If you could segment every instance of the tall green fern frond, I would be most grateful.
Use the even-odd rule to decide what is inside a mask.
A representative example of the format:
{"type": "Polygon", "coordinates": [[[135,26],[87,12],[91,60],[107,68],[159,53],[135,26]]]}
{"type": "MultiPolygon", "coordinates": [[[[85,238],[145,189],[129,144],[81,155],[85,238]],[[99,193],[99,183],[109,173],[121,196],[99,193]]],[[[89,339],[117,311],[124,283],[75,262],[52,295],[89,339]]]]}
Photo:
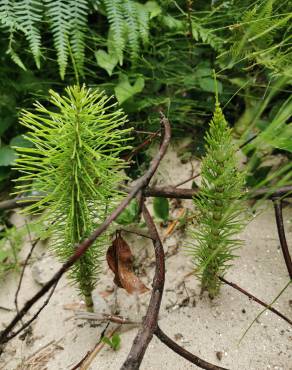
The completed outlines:
{"type": "Polygon", "coordinates": [[[8,29],[14,28],[17,26],[16,19],[14,15],[14,9],[15,1],[13,0],[2,0],[0,4],[0,18],[2,27],[10,28],[8,29]]]}
{"type": "Polygon", "coordinates": [[[17,21],[17,19],[15,16],[15,6],[16,2],[13,0],[3,0],[0,4],[0,18],[1,26],[8,34],[8,48],[6,52],[17,65],[24,70],[27,70],[23,63],[21,59],[17,53],[14,49],[15,40],[14,35],[15,31],[20,31],[25,32],[21,26],[17,21]]]}
{"type": "Polygon", "coordinates": [[[140,36],[139,31],[139,24],[137,20],[137,7],[135,2],[131,0],[124,0],[123,3],[124,14],[125,20],[125,25],[127,30],[127,34],[128,38],[130,51],[131,55],[131,59],[135,61],[137,58],[138,53],[140,48],[139,39],[140,36]]]}
{"type": "Polygon", "coordinates": [[[17,53],[17,49],[22,44],[16,36],[17,32],[23,33],[29,45],[29,50],[33,55],[36,65],[40,69],[41,51],[41,36],[43,29],[47,29],[43,25],[49,24],[49,28],[53,36],[53,43],[57,54],[60,76],[64,80],[70,52],[74,62],[76,72],[82,75],[85,55],[85,35],[88,31],[88,15],[94,6],[96,11],[100,8],[105,12],[109,22],[108,45],[109,54],[115,55],[121,66],[126,45],[132,60],[136,60],[142,44],[147,45],[149,37],[149,12],[146,5],[132,0],[104,0],[97,5],[88,0],[6,0],[1,0],[0,5],[0,25],[8,34],[8,53],[17,65],[24,69],[24,64],[17,53]]]}
{"type": "Polygon", "coordinates": [[[138,26],[140,37],[144,45],[147,45],[149,41],[149,13],[147,9],[146,9],[144,5],[137,3],[136,4],[137,10],[137,14],[136,14],[138,26]]]}
{"type": "Polygon", "coordinates": [[[71,29],[70,37],[70,44],[75,61],[78,72],[81,74],[83,73],[84,58],[85,52],[85,42],[84,40],[85,34],[88,28],[87,22],[87,18],[89,10],[88,1],[84,0],[74,1],[76,0],[69,0],[70,16],[70,31],[71,29]]]}
{"type": "Polygon", "coordinates": [[[19,24],[25,35],[30,47],[30,49],[34,57],[37,67],[40,68],[41,46],[41,37],[39,28],[39,24],[42,19],[43,6],[42,1],[38,0],[25,0],[16,3],[14,16],[16,17],[17,24],[19,24]]]}
{"type": "MultiPolygon", "coordinates": [[[[62,96],[50,90],[51,97],[50,101],[54,109],[50,110],[38,103],[35,104],[35,112],[24,112],[20,119],[21,123],[29,130],[28,140],[33,144],[33,148],[17,148],[19,155],[16,163],[16,167],[22,175],[17,180],[16,190],[18,194],[38,192],[42,197],[41,201],[25,208],[25,212],[29,214],[42,214],[40,221],[43,225],[43,234],[51,234],[51,244],[62,262],[66,260],[74,253],[77,244],[83,240],[110,214],[123,193],[117,188],[125,178],[121,170],[127,165],[119,157],[122,151],[129,148],[127,144],[129,129],[122,128],[127,119],[121,110],[115,108],[116,104],[102,92],[77,86],[66,88],[66,95],[62,96]]],[[[79,291],[83,294],[88,306],[92,306],[91,293],[96,283],[97,276],[100,269],[105,243],[105,238],[99,238],[72,268],[70,272],[70,277],[74,283],[78,284],[79,291]]]]}
{"type": "Polygon", "coordinates": [[[149,38],[149,11],[145,5],[132,0],[102,0],[105,7],[107,16],[110,26],[110,31],[112,34],[111,40],[107,43],[114,46],[115,52],[119,57],[120,65],[122,61],[122,57],[126,43],[129,50],[132,61],[136,60],[142,44],[147,45],[149,38]]]}
{"type": "MultiPolygon", "coordinates": [[[[126,29],[123,15],[122,0],[103,0],[104,4],[111,31],[113,35],[113,44],[117,55],[122,55],[125,45],[125,33],[126,29]]],[[[120,59],[120,65],[121,63],[121,57],[120,59]]]]}
{"type": "Polygon", "coordinates": [[[45,0],[47,12],[48,19],[51,29],[53,35],[54,45],[57,53],[57,57],[61,78],[64,79],[66,69],[68,60],[69,50],[69,42],[70,20],[71,15],[68,1],[56,0],[45,0]]]}

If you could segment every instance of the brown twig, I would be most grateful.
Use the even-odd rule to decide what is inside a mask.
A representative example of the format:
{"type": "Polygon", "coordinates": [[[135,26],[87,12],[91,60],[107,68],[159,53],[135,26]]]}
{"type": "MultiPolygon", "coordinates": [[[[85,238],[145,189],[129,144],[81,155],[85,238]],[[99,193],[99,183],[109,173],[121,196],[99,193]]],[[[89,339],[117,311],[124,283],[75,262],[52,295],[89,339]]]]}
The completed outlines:
{"type": "Polygon", "coordinates": [[[195,179],[201,175],[200,173],[197,174],[192,176],[183,181],[180,182],[173,186],[176,188],[182,185],[183,185],[188,182],[194,179],[195,179]]]}
{"type": "Polygon", "coordinates": [[[135,197],[142,188],[146,187],[151,179],[165,154],[171,137],[171,130],[169,122],[161,112],[161,123],[164,128],[164,135],[162,143],[158,152],[152,161],[149,168],[143,176],[138,179],[135,186],[128,195],[97,229],[86,239],[78,245],[76,247],[76,251],[61,267],[54,275],[32,298],[27,301],[23,307],[15,316],[12,320],[2,332],[0,332],[0,344],[6,343],[18,334],[19,330],[18,329],[17,334],[11,332],[16,325],[38,300],[56,284],[67,270],[81,257],[94,242],[109,226],[127,206],[131,200],[135,197]]]}
{"type": "Polygon", "coordinates": [[[170,338],[161,330],[159,326],[157,326],[157,327],[154,334],[167,346],[175,352],[187,360],[201,368],[208,370],[228,370],[228,369],[209,363],[193,354],[187,351],[187,350],[180,346],[170,338]]]}
{"type": "Polygon", "coordinates": [[[140,236],[144,238],[150,239],[152,240],[151,236],[147,234],[140,231],[137,231],[125,228],[119,228],[118,232],[119,231],[127,233],[134,234],[138,236],[140,236]]]}
{"type": "MultiPolygon", "coordinates": [[[[143,194],[146,197],[159,197],[174,198],[187,199],[191,199],[199,193],[199,189],[184,189],[186,188],[179,189],[172,186],[165,186],[163,187],[149,187],[144,189],[143,194]]],[[[259,198],[267,196],[268,198],[279,197],[292,197],[292,185],[287,185],[274,190],[270,189],[272,188],[264,187],[253,191],[247,192],[247,195],[252,198],[259,198]]]]}
{"type": "MultiPolygon", "coordinates": [[[[175,186],[171,185],[172,186],[154,187],[148,187],[144,188],[143,193],[143,197],[163,197],[170,198],[187,199],[191,199],[199,193],[199,189],[190,189],[182,188],[180,189],[175,186]]],[[[292,185],[287,185],[282,187],[274,189],[267,187],[259,188],[261,189],[247,191],[247,196],[250,198],[262,198],[266,197],[269,199],[279,197],[292,198],[292,185]]],[[[30,197],[21,197],[23,198],[12,199],[0,202],[0,210],[8,210],[18,208],[22,208],[29,204],[32,204],[41,199],[39,197],[32,201],[30,197]]],[[[128,194],[132,193],[133,188],[127,189],[128,194]]]]}
{"type": "Polygon", "coordinates": [[[116,315],[108,314],[104,313],[102,314],[94,313],[86,311],[77,311],[73,317],[77,319],[81,319],[103,321],[109,321],[117,324],[126,325],[139,325],[142,323],[138,321],[134,321],[127,318],[116,315]]]}
{"type": "Polygon", "coordinates": [[[282,202],[281,200],[277,198],[272,198],[275,211],[275,215],[277,227],[278,234],[281,247],[285,262],[289,275],[289,276],[292,281],[292,262],[285,234],[285,230],[284,226],[282,208],[282,202]]]}
{"type": "MultiPolygon", "coordinates": [[[[91,351],[88,351],[86,354],[71,370],[78,370],[76,369],[84,370],[88,369],[94,359],[99,351],[103,348],[105,344],[102,340],[103,334],[101,338],[91,351]]],[[[120,329],[121,325],[118,325],[107,333],[106,337],[110,338],[111,337],[120,329]]]]}
{"type": "Polygon", "coordinates": [[[153,220],[144,202],[142,209],[144,218],[150,234],[153,239],[153,243],[155,254],[156,265],[152,292],[145,318],[143,319],[143,323],[135,338],[130,352],[126,360],[120,370],[130,370],[139,369],[142,360],[146,350],[152,338],[157,326],[159,311],[163,292],[165,277],[165,271],[164,250],[157,230],[153,220]]]}
{"type": "MultiPolygon", "coordinates": [[[[37,311],[32,317],[32,318],[23,324],[17,331],[13,333],[9,336],[7,336],[7,341],[8,341],[16,336],[30,325],[31,325],[33,321],[37,318],[41,311],[46,307],[50,300],[53,294],[58,283],[58,281],[56,281],[51,290],[47,298],[41,306],[37,311]]],[[[17,315],[20,315],[20,312],[22,311],[18,311],[17,315]]],[[[17,321],[21,321],[22,317],[17,321]]],[[[3,333],[5,331],[4,329],[3,333]]],[[[0,353],[1,355],[1,350],[0,353]]]]}
{"type": "Polygon", "coordinates": [[[31,240],[31,237],[29,233],[30,243],[31,241],[31,247],[29,252],[24,262],[22,270],[20,276],[17,288],[15,294],[14,302],[16,309],[17,313],[19,312],[18,301],[18,297],[21,287],[25,271],[26,268],[34,250],[36,246],[40,240],[40,238],[36,239],[33,243],[31,240]]]}
{"type": "Polygon", "coordinates": [[[140,152],[144,147],[150,144],[153,140],[155,138],[160,135],[160,129],[159,131],[152,133],[139,145],[130,152],[124,159],[127,161],[131,160],[133,156],[140,152]]]}
{"type": "Polygon", "coordinates": [[[153,243],[155,252],[155,258],[156,264],[155,273],[153,281],[153,288],[146,315],[139,331],[135,338],[129,354],[121,369],[122,370],[135,370],[139,369],[141,363],[146,350],[154,334],[162,341],[177,353],[191,362],[204,369],[213,370],[228,370],[209,363],[190,353],[174,342],[163,333],[158,326],[158,318],[165,280],[165,259],[163,247],[153,219],[144,203],[143,204],[143,215],[150,234],[153,239],[153,243]]]}
{"type": "Polygon", "coordinates": [[[284,320],[291,325],[292,325],[292,321],[277,310],[266,303],[262,301],[253,295],[242,288],[236,284],[229,281],[222,277],[219,277],[220,280],[226,284],[232,287],[245,295],[250,299],[258,303],[272,312],[283,319],[284,320]]]}

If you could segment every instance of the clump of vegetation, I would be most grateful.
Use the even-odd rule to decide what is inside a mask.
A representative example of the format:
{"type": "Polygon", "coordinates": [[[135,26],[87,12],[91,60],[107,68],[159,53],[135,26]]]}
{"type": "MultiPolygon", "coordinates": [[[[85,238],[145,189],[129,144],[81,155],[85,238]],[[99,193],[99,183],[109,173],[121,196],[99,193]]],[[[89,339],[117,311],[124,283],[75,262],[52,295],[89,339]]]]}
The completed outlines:
{"type": "Polygon", "coordinates": [[[191,234],[197,243],[191,247],[191,251],[193,258],[197,276],[201,279],[202,291],[208,290],[211,299],[218,294],[220,286],[219,276],[223,276],[232,261],[235,257],[234,251],[243,243],[236,236],[244,226],[244,221],[245,207],[242,199],[244,194],[244,185],[245,173],[239,172],[236,156],[236,148],[232,141],[232,130],[229,128],[217,99],[214,115],[210,125],[209,131],[206,135],[206,154],[202,161],[201,173],[202,181],[198,196],[193,199],[199,213],[198,218],[198,228],[191,234]]]}
{"type": "Polygon", "coordinates": [[[7,272],[13,270],[17,270],[19,266],[18,254],[21,249],[24,235],[26,231],[21,229],[21,231],[17,230],[15,226],[10,228],[4,227],[6,228],[0,231],[0,282],[7,272]]]}
{"type": "MultiPolygon", "coordinates": [[[[16,192],[21,195],[26,194],[33,197],[37,194],[42,197],[36,203],[25,208],[25,214],[35,214],[42,213],[40,220],[43,226],[44,233],[52,236],[51,241],[52,246],[62,261],[66,260],[74,251],[76,245],[89,235],[93,230],[111,211],[122,194],[118,189],[118,185],[126,178],[121,171],[127,164],[119,158],[121,152],[128,148],[127,144],[129,129],[121,127],[126,123],[127,118],[121,109],[115,109],[116,103],[111,103],[109,98],[102,92],[77,86],[66,88],[66,95],[62,96],[52,90],[50,102],[54,105],[54,110],[49,110],[39,103],[35,104],[35,112],[25,111],[22,115],[20,121],[29,131],[26,138],[33,144],[33,148],[16,148],[19,155],[15,168],[22,174],[17,180],[16,192]]],[[[70,276],[84,296],[88,308],[92,306],[91,293],[95,286],[103,252],[104,239],[99,239],[72,268],[70,276]]]]}

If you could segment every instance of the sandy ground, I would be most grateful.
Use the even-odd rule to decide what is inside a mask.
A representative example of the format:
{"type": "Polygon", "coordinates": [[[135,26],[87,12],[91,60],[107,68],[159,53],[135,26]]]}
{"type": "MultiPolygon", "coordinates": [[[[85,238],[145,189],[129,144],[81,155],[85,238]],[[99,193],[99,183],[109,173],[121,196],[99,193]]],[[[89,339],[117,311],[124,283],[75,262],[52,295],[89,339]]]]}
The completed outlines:
{"type": "MultiPolygon", "coordinates": [[[[243,340],[239,343],[241,336],[262,308],[230,287],[223,286],[219,297],[212,301],[205,296],[199,298],[200,287],[196,278],[190,275],[192,264],[183,247],[187,243],[183,230],[177,230],[164,243],[166,255],[166,282],[159,323],[167,334],[188,350],[213,363],[235,370],[261,370],[265,369],[284,370],[292,370],[292,331],[288,324],[270,312],[265,312],[254,324],[243,340]]],[[[60,282],[49,304],[32,326],[32,332],[22,339],[16,338],[8,344],[0,363],[0,369],[58,370],[71,369],[95,346],[107,324],[75,317],[74,310],[83,309],[78,294],[64,277],[60,282]]],[[[261,210],[251,221],[241,236],[245,241],[245,245],[239,252],[239,257],[226,277],[265,301],[270,302],[275,298],[288,281],[288,277],[279,244],[272,206],[269,201],[261,205],[261,210]]],[[[121,289],[113,293],[113,275],[104,264],[104,272],[95,292],[96,311],[109,313],[118,308],[121,315],[136,321],[141,319],[146,309],[150,293],[137,297],[129,295],[121,289]]],[[[20,296],[21,303],[39,289],[40,285],[50,277],[59,265],[45,246],[39,246],[36,251],[31,264],[26,272],[23,286],[20,296]]],[[[141,366],[142,370],[161,369],[178,370],[197,368],[178,356],[153,337],[141,366]]],[[[121,336],[121,347],[117,352],[105,345],[88,368],[101,370],[118,369],[126,358],[137,330],[134,326],[124,326],[119,332],[121,336]]],[[[128,234],[124,234],[135,256],[136,271],[147,286],[150,288],[154,270],[152,246],[149,240],[128,234]]],[[[182,165],[176,155],[170,150],[155,178],[156,183],[174,184],[190,176],[192,172],[197,170],[197,163],[182,165]]],[[[0,305],[14,310],[14,296],[19,275],[9,274],[0,284],[0,305]]],[[[281,296],[274,306],[288,317],[292,318],[292,295],[290,286],[281,296]]],[[[285,207],[284,212],[288,243],[292,246],[292,207],[285,207]]],[[[0,310],[0,325],[4,326],[16,312],[0,310]]],[[[178,204],[172,202],[172,210],[174,217],[178,209],[178,204]]],[[[186,208],[190,207],[190,201],[183,201],[181,205],[186,208]]],[[[22,254],[23,258],[27,252],[29,245],[25,244],[22,254]]],[[[13,217],[20,226],[23,221],[20,217],[13,217]]],[[[159,231],[163,237],[166,228],[160,227],[159,231]]]]}

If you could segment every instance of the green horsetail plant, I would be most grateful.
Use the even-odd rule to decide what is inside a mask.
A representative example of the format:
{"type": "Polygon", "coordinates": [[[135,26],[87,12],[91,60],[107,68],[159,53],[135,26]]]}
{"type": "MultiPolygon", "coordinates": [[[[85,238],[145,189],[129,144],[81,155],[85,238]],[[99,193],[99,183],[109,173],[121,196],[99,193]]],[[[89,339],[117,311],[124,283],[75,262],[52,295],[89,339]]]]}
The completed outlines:
{"type": "Polygon", "coordinates": [[[196,244],[191,246],[191,253],[195,266],[195,273],[199,277],[201,282],[202,292],[207,290],[211,298],[218,294],[220,286],[219,276],[223,276],[226,271],[230,266],[231,262],[235,257],[234,251],[243,243],[235,237],[244,226],[245,208],[242,198],[244,193],[244,173],[239,172],[237,167],[236,148],[232,141],[232,131],[228,126],[217,98],[215,110],[213,117],[210,123],[209,131],[206,135],[206,154],[202,161],[201,176],[201,187],[198,196],[194,198],[195,205],[198,210],[198,227],[192,234],[196,244]]]}
{"type": "MultiPolygon", "coordinates": [[[[24,111],[19,121],[29,130],[26,138],[33,144],[33,148],[16,148],[19,154],[15,167],[23,174],[17,181],[16,193],[21,194],[41,195],[41,199],[34,204],[26,207],[24,212],[28,214],[37,214],[41,213],[40,220],[43,227],[44,235],[50,235],[52,246],[62,262],[74,253],[75,246],[90,234],[104,219],[112,210],[118,200],[122,196],[122,192],[118,190],[118,186],[125,178],[122,169],[127,165],[120,158],[121,151],[130,148],[126,144],[129,139],[128,134],[130,130],[121,128],[127,120],[121,109],[115,109],[116,104],[102,92],[77,86],[66,88],[66,95],[62,96],[50,90],[50,101],[54,107],[52,111],[37,102],[35,106],[35,112],[24,111]]],[[[93,245],[88,250],[72,268],[69,274],[73,282],[78,284],[79,290],[84,296],[88,309],[92,308],[92,300],[91,293],[95,286],[105,243],[105,236],[93,245]]]]}

